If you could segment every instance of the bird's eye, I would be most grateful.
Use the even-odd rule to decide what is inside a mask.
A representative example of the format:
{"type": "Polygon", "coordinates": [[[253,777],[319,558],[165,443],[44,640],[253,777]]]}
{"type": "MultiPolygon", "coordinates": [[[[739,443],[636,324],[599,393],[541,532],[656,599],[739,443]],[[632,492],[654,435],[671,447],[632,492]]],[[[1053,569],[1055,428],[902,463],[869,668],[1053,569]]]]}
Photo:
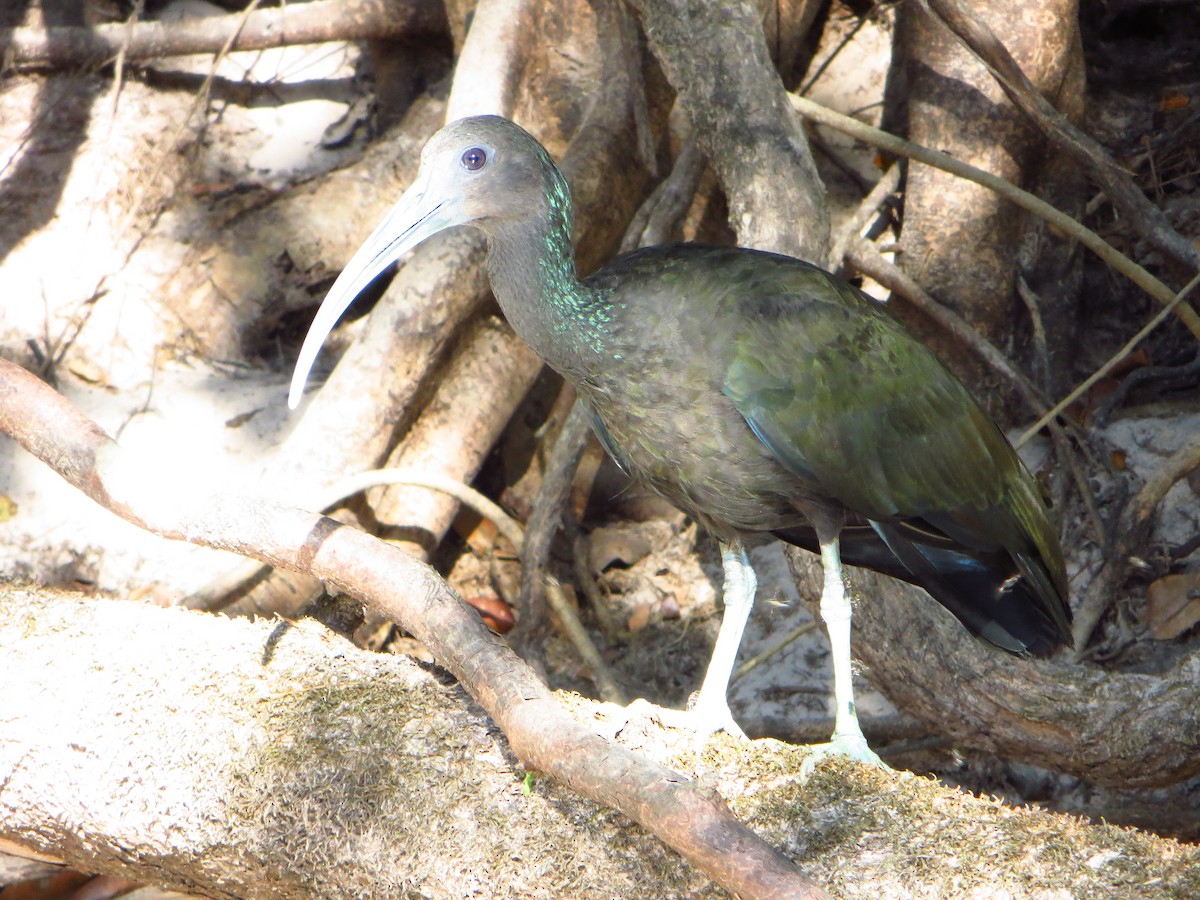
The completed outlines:
{"type": "Polygon", "coordinates": [[[479,171],[485,166],[488,160],[488,153],[483,149],[478,147],[474,147],[464,151],[461,160],[463,166],[469,171],[479,171]]]}

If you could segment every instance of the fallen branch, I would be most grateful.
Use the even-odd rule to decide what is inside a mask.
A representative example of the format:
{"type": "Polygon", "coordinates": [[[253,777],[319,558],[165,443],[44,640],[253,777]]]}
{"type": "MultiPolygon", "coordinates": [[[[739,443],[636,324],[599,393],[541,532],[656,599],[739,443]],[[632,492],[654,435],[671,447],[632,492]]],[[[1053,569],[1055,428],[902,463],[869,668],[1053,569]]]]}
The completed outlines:
{"type": "Polygon", "coordinates": [[[5,47],[13,65],[20,67],[87,68],[105,63],[123,54],[126,63],[162,57],[219,52],[232,39],[232,51],[254,50],[331,41],[351,41],[438,33],[448,29],[443,6],[431,0],[323,0],[255,11],[243,20],[241,13],[164,22],[154,21],[100,25],[93,28],[65,27],[0,29],[0,45],[5,47]]]}
{"type": "Polygon", "coordinates": [[[749,897],[814,897],[820,892],[787,860],[733,818],[722,803],[669,770],[613,746],[567,717],[537,678],[426,565],[368,535],[325,518],[257,498],[222,493],[176,473],[156,477],[156,467],[121,450],[103,431],[56,392],[14,364],[0,359],[0,429],[97,502],[131,522],[165,537],[228,550],[320,578],[398,623],[425,644],[504,731],[516,756],[529,768],[549,774],[580,793],[617,808],[652,831],[728,889],[749,897]]]}
{"type": "MultiPolygon", "coordinates": [[[[116,231],[118,243],[124,242],[129,229],[144,214],[147,195],[153,193],[170,160],[194,117],[203,108],[207,108],[210,98],[210,92],[220,66],[228,56],[249,20],[257,13],[261,0],[251,0],[247,5],[224,30],[225,38],[214,52],[200,86],[193,95],[191,106],[187,113],[177,124],[172,135],[158,150],[155,160],[146,177],[139,181],[133,196],[127,206],[116,231]]],[[[116,59],[114,69],[118,90],[128,59],[127,49],[123,45],[116,59]]],[[[134,244],[135,249],[141,242],[139,238],[134,244]]],[[[125,27],[133,27],[132,22],[125,27]]]]}
{"type": "MultiPolygon", "coordinates": [[[[863,236],[862,231],[870,223],[879,221],[879,211],[885,204],[898,206],[898,198],[896,194],[900,186],[902,165],[892,165],[887,168],[860,202],[850,221],[844,224],[840,232],[835,238],[830,256],[830,271],[836,273],[842,270],[848,248],[861,240],[870,240],[870,236],[863,236]]],[[[892,215],[892,209],[886,215],[892,215]]]]}
{"type": "Polygon", "coordinates": [[[683,145],[668,176],[659,183],[641,206],[627,229],[619,251],[625,253],[641,247],[662,245],[669,242],[692,202],[707,161],[695,141],[689,137],[683,145]]]}

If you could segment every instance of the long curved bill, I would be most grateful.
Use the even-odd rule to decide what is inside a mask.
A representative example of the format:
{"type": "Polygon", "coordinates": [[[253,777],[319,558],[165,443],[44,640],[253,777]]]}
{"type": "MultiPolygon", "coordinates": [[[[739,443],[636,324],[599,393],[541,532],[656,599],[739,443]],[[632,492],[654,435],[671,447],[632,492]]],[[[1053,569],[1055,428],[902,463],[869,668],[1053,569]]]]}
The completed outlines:
{"type": "Polygon", "coordinates": [[[428,175],[423,171],[353,256],[338,277],[320,306],[301,348],[289,389],[288,405],[292,410],[298,406],[310,371],[324,341],[348,306],[375,278],[408,251],[433,235],[449,227],[464,223],[460,200],[431,191],[428,175]]]}

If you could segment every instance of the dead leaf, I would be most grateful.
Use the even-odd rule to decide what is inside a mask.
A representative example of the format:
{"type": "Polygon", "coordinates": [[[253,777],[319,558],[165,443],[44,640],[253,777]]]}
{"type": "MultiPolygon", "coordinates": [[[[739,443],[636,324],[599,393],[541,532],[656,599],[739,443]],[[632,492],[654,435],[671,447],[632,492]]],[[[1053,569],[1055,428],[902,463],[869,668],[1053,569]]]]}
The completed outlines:
{"type": "Polygon", "coordinates": [[[1148,618],[1152,637],[1159,640],[1171,640],[1200,622],[1200,572],[1167,575],[1155,581],[1148,587],[1148,618]]]}
{"type": "Polygon", "coordinates": [[[643,603],[638,603],[633,609],[627,620],[626,626],[630,633],[636,633],[642,630],[649,624],[650,618],[650,608],[649,604],[643,603]]]}
{"type": "Polygon", "coordinates": [[[1162,96],[1159,103],[1159,109],[1164,112],[1176,110],[1187,107],[1190,103],[1190,99],[1187,94],[1176,92],[1169,92],[1162,96]]]}
{"type": "Polygon", "coordinates": [[[68,362],[67,368],[76,376],[89,384],[101,386],[107,384],[107,375],[101,367],[95,363],[83,358],[74,358],[68,362]]]}
{"type": "Polygon", "coordinates": [[[498,530],[497,526],[491,520],[479,517],[474,511],[460,510],[453,523],[453,527],[458,534],[463,537],[472,550],[479,555],[485,555],[495,546],[498,530]]]}
{"type": "Polygon", "coordinates": [[[225,423],[225,427],[230,428],[236,428],[245,424],[261,411],[261,407],[237,415],[229,419],[225,423]]]}
{"type": "Polygon", "coordinates": [[[478,611],[491,630],[499,634],[504,634],[511,630],[515,623],[515,619],[510,607],[496,595],[474,595],[463,597],[467,603],[478,611]]]}
{"type": "Polygon", "coordinates": [[[643,534],[634,528],[613,526],[597,528],[589,534],[589,566],[594,573],[601,573],[615,564],[620,564],[624,568],[629,568],[649,554],[652,548],[650,540],[643,534]]]}

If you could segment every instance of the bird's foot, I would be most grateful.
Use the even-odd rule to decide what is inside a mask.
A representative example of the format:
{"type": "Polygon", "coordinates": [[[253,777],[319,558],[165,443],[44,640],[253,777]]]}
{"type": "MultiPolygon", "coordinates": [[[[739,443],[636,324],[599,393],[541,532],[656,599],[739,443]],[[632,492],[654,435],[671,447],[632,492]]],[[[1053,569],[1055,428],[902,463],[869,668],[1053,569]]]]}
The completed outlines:
{"type": "Polygon", "coordinates": [[[890,771],[890,767],[870,748],[861,732],[834,733],[831,742],[809,746],[809,754],[802,764],[800,773],[802,781],[810,776],[819,762],[831,756],[845,756],[863,763],[890,771]]]}
{"type": "Polygon", "coordinates": [[[700,747],[715,733],[723,731],[738,739],[746,739],[746,735],[734,720],[727,704],[701,705],[696,703],[685,710],[669,709],[657,706],[640,697],[621,709],[607,730],[613,736],[620,733],[630,721],[640,718],[648,719],[668,728],[693,732],[696,746],[700,747]]]}
{"type": "Polygon", "coordinates": [[[701,691],[689,704],[689,708],[681,714],[688,717],[690,728],[695,731],[697,744],[702,744],[707,738],[716,733],[722,731],[737,739],[746,740],[747,736],[734,719],[724,694],[717,697],[715,701],[708,702],[701,691]]]}

